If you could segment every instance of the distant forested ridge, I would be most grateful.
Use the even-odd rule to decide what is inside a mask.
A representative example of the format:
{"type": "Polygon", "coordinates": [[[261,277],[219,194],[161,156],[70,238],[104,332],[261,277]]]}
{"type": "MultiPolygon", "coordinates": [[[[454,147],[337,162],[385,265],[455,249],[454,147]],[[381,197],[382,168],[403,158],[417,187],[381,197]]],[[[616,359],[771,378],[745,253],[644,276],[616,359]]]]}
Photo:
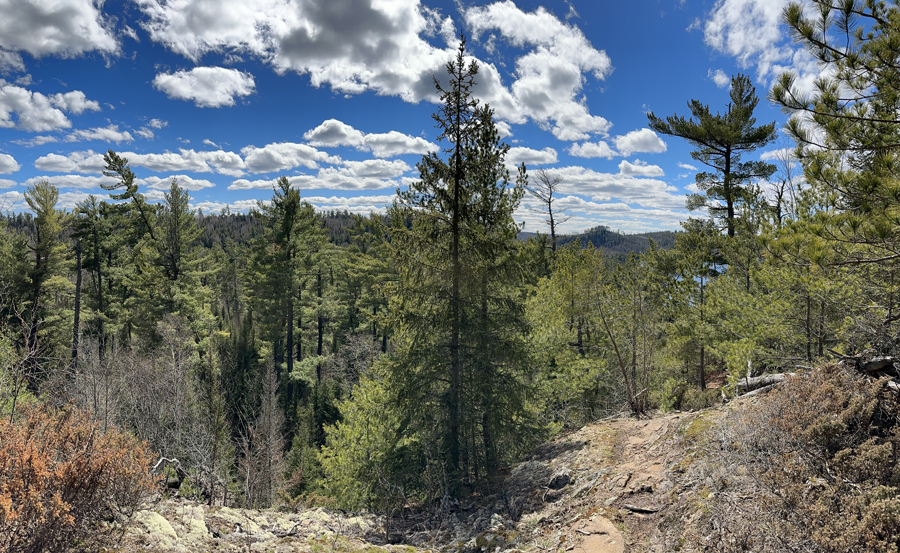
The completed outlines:
{"type": "Polygon", "coordinates": [[[641,254],[649,247],[651,239],[659,248],[669,249],[675,246],[676,233],[671,231],[662,231],[633,234],[625,234],[611,230],[606,226],[601,225],[573,235],[561,235],[558,240],[560,247],[578,240],[584,247],[588,244],[612,257],[620,257],[632,253],[641,254]]]}

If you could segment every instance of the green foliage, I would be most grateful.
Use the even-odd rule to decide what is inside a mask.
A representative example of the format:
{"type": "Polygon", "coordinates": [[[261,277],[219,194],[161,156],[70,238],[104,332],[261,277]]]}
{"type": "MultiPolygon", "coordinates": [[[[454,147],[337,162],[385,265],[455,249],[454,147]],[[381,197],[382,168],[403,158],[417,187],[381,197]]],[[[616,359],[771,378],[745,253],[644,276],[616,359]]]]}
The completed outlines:
{"type": "Polygon", "coordinates": [[[417,448],[415,437],[402,437],[402,415],[398,410],[387,381],[380,373],[384,372],[383,368],[374,371],[361,379],[350,398],[339,405],[343,420],[327,428],[327,441],[319,456],[324,476],[323,489],[329,495],[335,498],[340,506],[347,509],[369,508],[381,512],[396,508],[406,492],[402,478],[414,479],[416,465],[402,466],[396,464],[403,458],[402,451],[417,448]]]}
{"type": "Polygon", "coordinates": [[[28,293],[21,309],[23,313],[29,313],[31,320],[31,331],[28,337],[28,342],[31,349],[41,348],[51,356],[56,342],[52,336],[64,323],[63,313],[59,312],[58,296],[70,294],[73,288],[68,280],[61,275],[66,247],[59,239],[66,224],[66,215],[56,208],[59,194],[57,189],[45,179],[27,189],[24,195],[27,205],[35,214],[34,233],[29,237],[28,246],[32,263],[28,271],[28,293]]]}
{"type": "Polygon", "coordinates": [[[600,338],[592,324],[592,310],[590,306],[589,285],[596,276],[594,270],[602,260],[599,253],[591,247],[581,248],[571,244],[558,250],[552,266],[552,277],[541,279],[528,304],[528,315],[532,330],[532,342],[535,352],[535,361],[542,370],[537,380],[544,413],[548,416],[548,423],[565,427],[576,427],[597,418],[612,407],[617,409],[620,401],[611,383],[612,377],[606,360],[601,357],[594,341],[600,338]]]}
{"type": "Polygon", "coordinates": [[[609,265],[600,252],[592,248],[580,249],[575,243],[557,252],[552,278],[542,281],[531,305],[531,318],[538,346],[544,353],[544,365],[548,367],[547,380],[566,382],[550,385],[548,401],[573,403],[579,395],[589,401],[578,406],[584,412],[577,424],[590,420],[598,414],[594,408],[616,409],[622,400],[637,415],[649,409],[649,388],[662,361],[664,339],[659,284],[644,258],[633,256],[623,264],[609,265]]]}

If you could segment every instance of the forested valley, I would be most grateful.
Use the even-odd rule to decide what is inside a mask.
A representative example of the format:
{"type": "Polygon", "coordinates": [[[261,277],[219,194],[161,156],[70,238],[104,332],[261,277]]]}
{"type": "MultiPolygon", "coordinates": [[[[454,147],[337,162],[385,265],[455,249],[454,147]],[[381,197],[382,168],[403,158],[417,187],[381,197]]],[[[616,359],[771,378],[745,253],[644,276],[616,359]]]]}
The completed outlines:
{"type": "MultiPolygon", "coordinates": [[[[309,505],[396,514],[416,506],[445,505],[488,489],[493,478],[544,442],[603,418],[707,409],[745,394],[748,379],[774,373],[792,382],[795,404],[785,400],[757,431],[781,432],[777,448],[758,435],[721,442],[731,451],[803,453],[775,474],[784,511],[801,503],[848,516],[861,537],[841,550],[893,550],[900,527],[897,462],[900,446],[895,358],[900,355],[900,237],[898,9],[870,2],[864,11],[808,13],[793,5],[784,16],[811,54],[835,69],[809,96],[786,74],[768,96],[794,116],[784,131],[753,118],[759,98],[748,77],[736,75],[718,108],[689,101],[690,115],[647,116],[654,131],[691,142],[694,159],[706,166],[687,205],[695,212],[676,234],[643,237],[630,255],[606,255],[586,238],[556,236],[565,214],[554,211],[554,173],[507,166],[491,109],[472,96],[479,68],[464,59],[465,41],[451,63],[434,120],[444,150],[422,157],[419,180],[399,192],[385,215],[318,214],[286,177],[251,213],[201,214],[190,209],[190,195],[173,180],[163,202],[147,202],[127,161],[111,150],[105,156],[106,174],[117,179],[105,197],[90,197],[68,212],[57,207],[58,191],[45,181],[27,189],[27,211],[7,214],[0,222],[0,474],[0,538],[14,545],[23,518],[62,512],[48,484],[32,496],[9,482],[43,478],[39,450],[64,450],[59,435],[98,455],[120,488],[113,495],[129,505],[162,483],[197,502],[252,508],[309,505]],[[541,200],[548,231],[522,239],[514,214],[526,193],[541,200]],[[817,31],[822,23],[846,26],[850,42],[834,48],[817,31]],[[758,158],[783,132],[793,140],[773,164],[758,158]],[[830,491],[801,496],[791,485],[820,477],[830,491]],[[866,36],[853,18],[866,16],[866,36]]],[[[64,516],[42,547],[71,539],[64,516]]]]}

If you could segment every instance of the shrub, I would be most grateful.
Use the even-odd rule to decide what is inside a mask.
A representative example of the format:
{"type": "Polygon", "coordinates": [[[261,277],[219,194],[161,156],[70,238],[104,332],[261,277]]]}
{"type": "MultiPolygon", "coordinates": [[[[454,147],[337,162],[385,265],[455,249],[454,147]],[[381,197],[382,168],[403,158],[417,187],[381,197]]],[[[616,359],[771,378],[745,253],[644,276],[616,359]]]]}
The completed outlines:
{"type": "Polygon", "coordinates": [[[151,460],[146,446],[134,438],[116,430],[100,431],[100,425],[75,408],[55,410],[39,405],[24,405],[16,420],[3,419],[0,424],[0,550],[33,553],[64,551],[76,541],[99,540],[106,536],[102,522],[120,521],[127,517],[154,488],[155,482],[149,471],[151,460]]]}
{"type": "Polygon", "coordinates": [[[874,380],[837,365],[828,365],[787,379],[771,392],[735,411],[712,432],[719,439],[710,443],[709,471],[720,475],[715,500],[709,502],[708,528],[698,530],[697,537],[712,536],[701,544],[705,550],[807,551],[842,553],[896,553],[900,547],[900,496],[897,460],[900,456],[900,405],[897,394],[886,387],[885,380],[874,380]],[[748,468],[750,474],[742,488],[736,475],[748,468]],[[728,532],[712,532],[712,528],[727,528],[728,532]]]}
{"type": "Polygon", "coordinates": [[[682,397],[680,408],[687,411],[694,411],[709,408],[721,404],[721,389],[709,388],[702,390],[695,387],[691,387],[686,389],[682,397]]]}

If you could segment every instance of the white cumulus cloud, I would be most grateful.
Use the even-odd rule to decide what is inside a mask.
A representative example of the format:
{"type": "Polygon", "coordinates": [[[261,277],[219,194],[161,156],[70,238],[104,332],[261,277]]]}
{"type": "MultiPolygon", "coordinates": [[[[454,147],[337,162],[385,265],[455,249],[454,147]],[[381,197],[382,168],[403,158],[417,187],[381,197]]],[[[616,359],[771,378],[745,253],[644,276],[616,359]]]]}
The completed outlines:
{"type": "Polygon", "coordinates": [[[790,0],[717,0],[704,25],[704,39],[707,45],[720,52],[734,57],[741,68],[755,67],[758,81],[765,83],[782,72],[794,70],[798,75],[797,85],[804,91],[813,91],[813,83],[822,70],[811,55],[793,42],[785,26],[781,24],[781,15],[790,0]]]}
{"type": "Polygon", "coordinates": [[[117,125],[110,125],[106,127],[86,129],[80,129],[73,132],[66,137],[66,142],[91,141],[114,142],[116,143],[133,141],[133,137],[129,131],[120,131],[117,125]]]}
{"type": "Polygon", "coordinates": [[[242,190],[265,189],[274,189],[277,179],[260,179],[251,181],[247,179],[236,179],[228,186],[228,190],[242,190]]]}
{"type": "Polygon", "coordinates": [[[634,153],[661,153],[667,150],[666,144],[658,137],[654,131],[645,128],[643,129],[635,130],[614,138],[614,143],[616,147],[623,156],[627,157],[634,153]]]}
{"type": "Polygon", "coordinates": [[[46,180],[56,187],[61,189],[66,188],[87,189],[100,188],[103,183],[108,185],[117,183],[115,179],[103,176],[99,177],[95,176],[75,175],[53,175],[49,176],[39,176],[27,179],[22,185],[31,186],[43,180],[46,180]]]}
{"type": "Polygon", "coordinates": [[[596,201],[607,201],[614,199],[630,204],[636,204],[646,207],[666,209],[680,209],[684,207],[685,197],[678,193],[678,189],[660,180],[651,178],[641,178],[629,175],[610,173],[603,173],[579,166],[554,168],[554,173],[561,178],[560,193],[590,196],[596,201]]]}
{"type": "Polygon", "coordinates": [[[344,161],[342,165],[355,176],[360,177],[395,178],[400,176],[405,172],[411,170],[411,167],[406,163],[400,160],[389,161],[381,159],[376,160],[354,161],[344,161]]]}
{"type": "Polygon", "coordinates": [[[386,133],[372,133],[366,135],[364,141],[365,149],[369,150],[377,157],[390,157],[407,154],[426,154],[438,150],[439,147],[420,137],[415,137],[401,133],[397,131],[390,131],[386,133]]]}
{"type": "Polygon", "coordinates": [[[609,146],[607,142],[601,140],[595,143],[592,142],[578,143],[571,145],[567,151],[572,156],[588,158],[604,158],[609,159],[621,155],[609,146]]]}
{"type": "Polygon", "coordinates": [[[313,146],[323,146],[327,147],[342,146],[352,147],[362,151],[370,151],[377,157],[383,158],[407,154],[424,154],[438,150],[437,146],[420,137],[415,137],[395,131],[384,133],[372,133],[366,134],[343,122],[335,119],[328,119],[318,126],[304,133],[303,138],[313,146]]]}
{"type": "Polygon", "coordinates": [[[21,166],[11,155],[5,154],[0,154],[0,174],[7,174],[15,172],[19,170],[21,166]]]}
{"type": "Polygon", "coordinates": [[[87,52],[97,51],[115,55],[119,50],[119,44],[115,37],[112,22],[100,12],[104,2],[93,0],[64,0],[42,1],[0,0],[0,49],[9,52],[26,52],[36,58],[51,55],[63,57],[74,57],[87,52]]]}
{"type": "Polygon", "coordinates": [[[716,69],[714,72],[711,68],[708,72],[708,78],[714,82],[718,88],[725,88],[729,85],[730,81],[729,77],[722,69],[716,69]]]}
{"type": "Polygon", "coordinates": [[[197,179],[184,175],[174,175],[166,177],[157,177],[153,176],[135,180],[136,184],[145,184],[150,188],[156,190],[169,191],[172,181],[174,178],[180,188],[190,191],[195,191],[214,187],[216,184],[204,179],[197,179]]]}
{"type": "Polygon", "coordinates": [[[251,74],[234,69],[218,67],[197,67],[187,71],[181,70],[171,74],[167,73],[158,74],[153,81],[153,86],[165,93],[171,98],[193,101],[198,107],[218,107],[235,105],[235,96],[243,97],[253,94],[255,90],[255,81],[251,74]]]}
{"type": "Polygon", "coordinates": [[[498,84],[496,94],[481,94],[496,110],[500,118],[519,123],[526,117],[549,128],[558,139],[567,141],[586,140],[593,134],[606,135],[611,125],[604,117],[592,115],[579,97],[585,81],[584,74],[588,73],[601,80],[612,72],[612,62],[605,52],[594,48],[578,27],[563,22],[541,6],[532,12],[523,12],[510,0],[481,7],[467,8],[464,17],[475,38],[484,32],[498,31],[503,39],[518,48],[531,48],[528,52],[516,60],[516,80],[511,84],[508,99],[498,84]]]}
{"type": "Polygon", "coordinates": [[[99,110],[99,105],[95,102],[86,99],[81,91],[75,91],[64,94],[57,94],[49,97],[39,92],[33,92],[22,87],[10,84],[0,78],[0,128],[15,128],[32,132],[44,132],[72,127],[72,123],[63,112],[64,110],[79,114],[86,109],[99,110]]]}
{"type": "Polygon", "coordinates": [[[23,72],[25,71],[24,61],[19,53],[0,50],[0,73],[23,72]]]}
{"type": "MultiPolygon", "coordinates": [[[[339,2],[304,0],[260,0],[250,3],[240,0],[136,0],[146,18],[143,24],[151,39],[197,63],[205,53],[217,52],[232,60],[247,54],[267,63],[280,73],[291,71],[308,76],[313,87],[325,85],[342,94],[357,94],[368,91],[382,95],[397,96],[408,102],[437,101],[432,78],[445,79],[444,64],[454,55],[456,46],[455,25],[452,19],[422,5],[419,0],[343,0],[339,2]],[[440,47],[433,45],[429,37],[439,36],[446,43],[440,47]]],[[[496,65],[482,62],[475,94],[493,106],[499,119],[518,124],[530,119],[552,131],[560,140],[585,140],[594,134],[605,136],[611,124],[603,117],[591,114],[581,95],[587,76],[602,80],[613,70],[608,54],[593,47],[578,27],[561,20],[542,7],[527,13],[510,1],[464,9],[463,16],[475,39],[486,32],[499,31],[500,39],[525,52],[515,59],[515,81],[506,86],[496,65]]]]}
{"type": "Polygon", "coordinates": [[[54,143],[59,141],[59,139],[53,136],[45,135],[39,135],[27,140],[20,139],[11,141],[14,143],[26,147],[31,147],[40,146],[49,143],[54,143]]]}
{"type": "Polygon", "coordinates": [[[508,152],[506,158],[506,163],[517,166],[523,163],[527,166],[552,164],[558,161],[557,153],[555,149],[548,147],[540,150],[524,147],[511,147],[508,152]]]}
{"type": "Polygon", "coordinates": [[[34,165],[36,169],[43,171],[50,171],[60,173],[93,173],[98,174],[102,172],[105,167],[105,163],[101,154],[98,154],[90,150],[78,152],[72,152],[65,156],[53,153],[40,157],[34,161],[34,165]]]}
{"type": "Polygon", "coordinates": [[[65,111],[78,115],[87,110],[94,111],[100,111],[100,107],[97,101],[88,100],[82,91],[73,91],[65,93],[58,93],[50,96],[50,101],[52,105],[65,111]]]}
{"type": "Polygon", "coordinates": [[[303,139],[307,141],[313,146],[342,146],[361,147],[364,143],[364,134],[360,131],[349,125],[341,121],[334,119],[328,119],[318,126],[304,133],[303,139]]]}
{"type": "Polygon", "coordinates": [[[649,164],[640,160],[636,159],[634,165],[626,160],[622,160],[618,167],[622,175],[631,176],[654,177],[660,177],[664,176],[663,170],[658,166],[649,164]]]}
{"type": "Polygon", "coordinates": [[[253,146],[247,146],[241,150],[245,165],[248,171],[254,173],[266,173],[287,170],[302,166],[311,169],[317,169],[322,162],[334,164],[340,163],[340,157],[332,156],[309,145],[285,142],[283,143],[272,143],[260,148],[253,146]]]}

